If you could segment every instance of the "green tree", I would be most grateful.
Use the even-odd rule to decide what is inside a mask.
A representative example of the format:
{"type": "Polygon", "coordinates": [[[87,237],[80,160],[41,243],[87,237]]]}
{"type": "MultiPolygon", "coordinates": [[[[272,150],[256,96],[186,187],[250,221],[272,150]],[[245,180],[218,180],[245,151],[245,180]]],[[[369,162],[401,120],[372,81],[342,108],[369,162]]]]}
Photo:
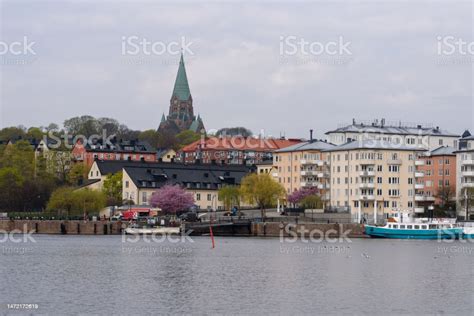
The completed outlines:
{"type": "Polygon", "coordinates": [[[303,198],[300,202],[304,209],[319,209],[323,208],[323,204],[321,199],[320,196],[316,195],[312,194],[314,195],[309,195],[303,198]]]}
{"type": "Polygon", "coordinates": [[[68,187],[60,187],[53,192],[51,196],[47,205],[47,209],[49,212],[53,212],[59,215],[63,214],[67,215],[71,215],[73,209],[75,205],[74,192],[72,188],[68,187]]]}
{"type": "Polygon", "coordinates": [[[181,132],[176,135],[177,145],[178,146],[173,149],[177,150],[200,139],[201,135],[190,130],[186,130],[181,132]]]}
{"type": "Polygon", "coordinates": [[[40,140],[42,139],[44,134],[42,130],[40,128],[34,127],[30,127],[27,132],[26,137],[28,139],[40,140]]]}
{"type": "Polygon", "coordinates": [[[69,184],[74,186],[82,184],[87,178],[87,173],[88,171],[86,167],[83,163],[75,163],[71,168],[67,176],[67,181],[69,184]]]}
{"type": "Polygon", "coordinates": [[[257,205],[260,208],[262,219],[265,219],[266,208],[276,205],[278,199],[285,197],[285,190],[282,185],[277,182],[268,174],[258,174],[252,173],[242,179],[240,191],[243,197],[248,203],[257,205]]]}
{"type": "Polygon", "coordinates": [[[3,141],[16,140],[21,139],[26,137],[26,133],[24,128],[19,127],[8,127],[0,130],[0,140],[3,141]]]}
{"type": "Polygon", "coordinates": [[[149,130],[141,131],[138,137],[139,140],[148,142],[150,145],[156,148],[159,147],[159,140],[160,136],[158,132],[155,130],[151,129],[149,130]]]}
{"type": "Polygon", "coordinates": [[[86,189],[75,190],[70,187],[60,187],[53,192],[47,206],[47,210],[52,213],[71,215],[97,214],[106,204],[106,197],[103,192],[86,189]]]}
{"type": "Polygon", "coordinates": [[[0,209],[4,210],[13,211],[17,211],[22,210],[22,205],[21,200],[24,181],[24,178],[21,174],[16,168],[9,167],[5,167],[0,169],[0,201],[2,201],[0,204],[0,209]]]}
{"type": "Polygon", "coordinates": [[[233,186],[227,185],[219,189],[218,194],[219,200],[223,201],[224,206],[227,211],[230,211],[233,206],[239,206],[241,197],[240,191],[238,187],[237,186],[233,186]]]}
{"type": "Polygon", "coordinates": [[[122,205],[122,177],[123,173],[121,171],[114,174],[109,174],[104,181],[103,186],[103,191],[107,198],[107,205],[112,206],[118,205],[118,206],[122,205]]]}
{"type": "Polygon", "coordinates": [[[31,178],[34,176],[35,162],[35,157],[33,149],[28,141],[19,141],[12,145],[6,146],[3,155],[1,163],[1,167],[9,167],[14,168],[21,172],[22,176],[27,179],[27,178],[31,178]]]}

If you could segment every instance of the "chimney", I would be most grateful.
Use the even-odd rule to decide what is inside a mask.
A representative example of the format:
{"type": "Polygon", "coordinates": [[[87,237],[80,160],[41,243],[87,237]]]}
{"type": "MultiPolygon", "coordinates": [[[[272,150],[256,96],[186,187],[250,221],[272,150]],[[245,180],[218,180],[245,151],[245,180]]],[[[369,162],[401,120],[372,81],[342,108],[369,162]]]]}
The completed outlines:
{"type": "Polygon", "coordinates": [[[313,142],[313,129],[310,129],[310,142],[313,142]]]}

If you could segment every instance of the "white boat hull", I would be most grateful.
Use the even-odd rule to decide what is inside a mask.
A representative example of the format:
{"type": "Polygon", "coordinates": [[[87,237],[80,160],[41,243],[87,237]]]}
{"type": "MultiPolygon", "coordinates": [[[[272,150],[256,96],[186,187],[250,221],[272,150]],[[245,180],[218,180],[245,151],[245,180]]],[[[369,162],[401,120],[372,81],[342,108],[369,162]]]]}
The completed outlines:
{"type": "Polygon", "coordinates": [[[180,234],[180,228],[178,227],[167,227],[145,228],[131,228],[129,227],[124,230],[125,234],[132,235],[165,235],[176,234],[180,234]]]}

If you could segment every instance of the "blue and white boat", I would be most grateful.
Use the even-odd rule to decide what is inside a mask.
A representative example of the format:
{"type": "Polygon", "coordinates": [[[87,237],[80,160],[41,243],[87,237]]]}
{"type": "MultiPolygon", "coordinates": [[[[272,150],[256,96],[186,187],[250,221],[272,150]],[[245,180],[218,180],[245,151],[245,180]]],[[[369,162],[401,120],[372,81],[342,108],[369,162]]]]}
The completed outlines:
{"type": "Polygon", "coordinates": [[[379,226],[365,225],[365,234],[366,234],[372,237],[400,239],[458,239],[463,236],[463,228],[454,226],[455,224],[447,222],[418,222],[402,223],[390,222],[383,226],[379,226]]]}
{"type": "Polygon", "coordinates": [[[463,230],[463,236],[461,236],[465,239],[474,239],[474,227],[464,227],[463,230]]]}

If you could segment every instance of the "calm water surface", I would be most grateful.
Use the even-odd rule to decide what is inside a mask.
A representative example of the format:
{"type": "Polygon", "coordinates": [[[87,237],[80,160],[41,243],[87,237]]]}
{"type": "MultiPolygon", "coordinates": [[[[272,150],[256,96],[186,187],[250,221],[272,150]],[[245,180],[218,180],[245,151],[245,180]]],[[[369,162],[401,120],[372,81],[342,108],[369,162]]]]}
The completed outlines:
{"type": "Polygon", "coordinates": [[[234,238],[216,238],[216,249],[211,249],[210,237],[193,237],[193,242],[174,243],[169,241],[149,243],[141,239],[136,242],[123,242],[121,236],[34,236],[36,243],[0,243],[0,315],[42,314],[46,315],[105,314],[131,315],[154,314],[373,314],[455,314],[474,315],[474,243],[440,243],[436,241],[407,241],[367,239],[354,239],[350,242],[338,243],[283,243],[278,239],[234,238]],[[9,310],[7,304],[28,303],[38,304],[38,310],[9,310]]]}

